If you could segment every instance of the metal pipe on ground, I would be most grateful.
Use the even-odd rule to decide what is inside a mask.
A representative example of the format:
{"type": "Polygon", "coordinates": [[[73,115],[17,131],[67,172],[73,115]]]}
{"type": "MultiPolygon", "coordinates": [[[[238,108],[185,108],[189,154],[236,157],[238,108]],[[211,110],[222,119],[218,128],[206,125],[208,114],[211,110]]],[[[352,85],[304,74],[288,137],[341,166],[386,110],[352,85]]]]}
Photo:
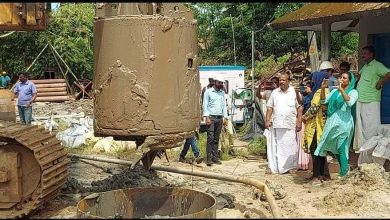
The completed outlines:
{"type": "Polygon", "coordinates": [[[56,88],[37,88],[37,92],[39,93],[42,92],[40,93],[49,92],[61,92],[65,91],[66,93],[66,87],[58,87],[56,88]]]}
{"type": "Polygon", "coordinates": [[[39,88],[53,88],[62,87],[66,87],[66,83],[52,83],[48,84],[36,84],[36,87],[39,88]]]}
{"type": "MultiPolygon", "coordinates": [[[[270,190],[267,185],[260,181],[251,178],[236,176],[226,174],[222,174],[200,171],[195,171],[178,168],[162,166],[152,165],[150,169],[162,171],[182,174],[202,177],[227,181],[240,183],[253,186],[264,192],[266,198],[270,206],[272,214],[274,218],[281,218],[282,215],[270,190]]],[[[129,161],[117,159],[104,158],[86,155],[68,154],[69,156],[79,158],[90,160],[105,162],[123,165],[130,166],[133,164],[129,161]]]]}
{"type": "Polygon", "coordinates": [[[64,83],[66,82],[65,79],[43,79],[41,80],[29,80],[31,81],[35,84],[44,84],[59,83],[64,83]]]}
{"type": "Polygon", "coordinates": [[[78,160],[86,164],[93,166],[102,170],[107,173],[112,173],[112,170],[108,168],[103,167],[96,164],[92,163],[87,160],[83,159],[80,159],[78,160]]]}
{"type": "Polygon", "coordinates": [[[53,96],[49,97],[48,96],[44,97],[37,97],[35,100],[35,102],[58,102],[69,101],[69,97],[67,96],[53,96]]]}

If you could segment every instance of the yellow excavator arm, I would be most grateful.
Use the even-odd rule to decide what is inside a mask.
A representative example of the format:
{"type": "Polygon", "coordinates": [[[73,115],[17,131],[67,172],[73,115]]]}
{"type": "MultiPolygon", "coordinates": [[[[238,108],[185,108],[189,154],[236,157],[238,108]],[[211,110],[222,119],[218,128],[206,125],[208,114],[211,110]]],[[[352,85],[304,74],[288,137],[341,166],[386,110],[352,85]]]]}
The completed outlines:
{"type": "Polygon", "coordinates": [[[0,31],[42,31],[46,29],[46,23],[47,19],[45,3],[0,3],[0,31]]]}

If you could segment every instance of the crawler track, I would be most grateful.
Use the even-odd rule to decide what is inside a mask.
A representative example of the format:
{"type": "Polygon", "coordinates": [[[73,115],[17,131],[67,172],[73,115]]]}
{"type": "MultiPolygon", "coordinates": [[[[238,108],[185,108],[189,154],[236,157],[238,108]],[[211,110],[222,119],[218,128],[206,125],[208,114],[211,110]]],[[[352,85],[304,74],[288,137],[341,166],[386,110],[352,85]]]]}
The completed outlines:
{"type": "MultiPolygon", "coordinates": [[[[0,150],[4,153],[18,153],[21,157],[21,165],[14,169],[10,168],[10,173],[17,169],[21,169],[19,180],[20,183],[19,196],[16,203],[14,200],[10,202],[6,197],[0,195],[0,218],[19,218],[30,214],[45,203],[57,195],[67,180],[70,161],[67,156],[67,152],[56,137],[38,126],[29,126],[0,120],[0,150]]],[[[7,191],[14,190],[14,184],[11,185],[12,179],[7,182],[0,183],[0,192],[6,193],[7,191]]],[[[0,161],[0,167],[8,165],[0,161]]]]}

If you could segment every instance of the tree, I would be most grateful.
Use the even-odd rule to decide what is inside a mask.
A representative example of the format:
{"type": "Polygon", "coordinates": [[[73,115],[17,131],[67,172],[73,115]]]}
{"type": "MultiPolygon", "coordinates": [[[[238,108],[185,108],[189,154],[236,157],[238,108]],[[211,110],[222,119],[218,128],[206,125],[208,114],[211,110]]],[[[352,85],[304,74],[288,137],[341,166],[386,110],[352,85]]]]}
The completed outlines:
{"type": "MultiPolygon", "coordinates": [[[[4,69],[16,76],[17,73],[25,70],[48,42],[51,42],[56,49],[78,78],[87,78],[91,79],[93,74],[93,30],[94,4],[88,3],[61,3],[59,8],[51,13],[48,20],[47,30],[40,32],[17,32],[5,38],[0,38],[0,59],[4,69]]],[[[36,76],[40,76],[46,66],[55,66],[57,65],[49,49],[46,51],[33,67],[30,71],[31,75],[36,76]]],[[[73,78],[67,78],[73,81],[73,78]]]]}
{"type": "Polygon", "coordinates": [[[302,3],[277,3],[267,2],[265,3],[195,3],[193,8],[195,11],[195,15],[198,22],[198,37],[200,46],[199,54],[202,59],[202,65],[213,65],[220,64],[225,65],[234,63],[233,37],[232,22],[234,28],[237,60],[237,64],[249,66],[251,62],[251,30],[261,30],[255,34],[255,48],[258,53],[262,53],[267,56],[274,54],[277,56],[281,56],[293,50],[300,50],[306,46],[306,34],[301,32],[282,32],[269,30],[265,25],[270,22],[276,17],[283,15],[302,6],[302,3]]]}

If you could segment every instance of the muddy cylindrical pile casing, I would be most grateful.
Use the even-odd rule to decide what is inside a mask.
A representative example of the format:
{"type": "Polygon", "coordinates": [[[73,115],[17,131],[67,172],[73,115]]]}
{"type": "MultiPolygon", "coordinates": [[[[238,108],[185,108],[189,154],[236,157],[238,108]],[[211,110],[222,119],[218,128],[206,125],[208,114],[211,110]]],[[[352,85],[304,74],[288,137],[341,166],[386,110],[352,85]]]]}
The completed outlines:
{"type": "Polygon", "coordinates": [[[216,218],[216,202],[215,198],[208,194],[195,190],[180,188],[155,187],[153,188],[135,188],[123,189],[92,194],[81,200],[77,205],[77,216],[80,218],[134,218],[138,219],[143,218],[199,218],[211,219],[216,218]]]}
{"type": "Polygon", "coordinates": [[[94,131],[96,136],[112,136],[116,139],[135,139],[140,136],[151,136],[192,132],[199,126],[200,116],[200,86],[197,59],[197,46],[196,21],[188,16],[181,17],[182,6],[170,10],[165,7],[165,12],[169,11],[172,16],[159,14],[139,15],[126,15],[112,16],[105,18],[98,18],[95,22],[95,37],[94,41],[95,71],[93,87],[95,97],[94,102],[94,131]]]}

